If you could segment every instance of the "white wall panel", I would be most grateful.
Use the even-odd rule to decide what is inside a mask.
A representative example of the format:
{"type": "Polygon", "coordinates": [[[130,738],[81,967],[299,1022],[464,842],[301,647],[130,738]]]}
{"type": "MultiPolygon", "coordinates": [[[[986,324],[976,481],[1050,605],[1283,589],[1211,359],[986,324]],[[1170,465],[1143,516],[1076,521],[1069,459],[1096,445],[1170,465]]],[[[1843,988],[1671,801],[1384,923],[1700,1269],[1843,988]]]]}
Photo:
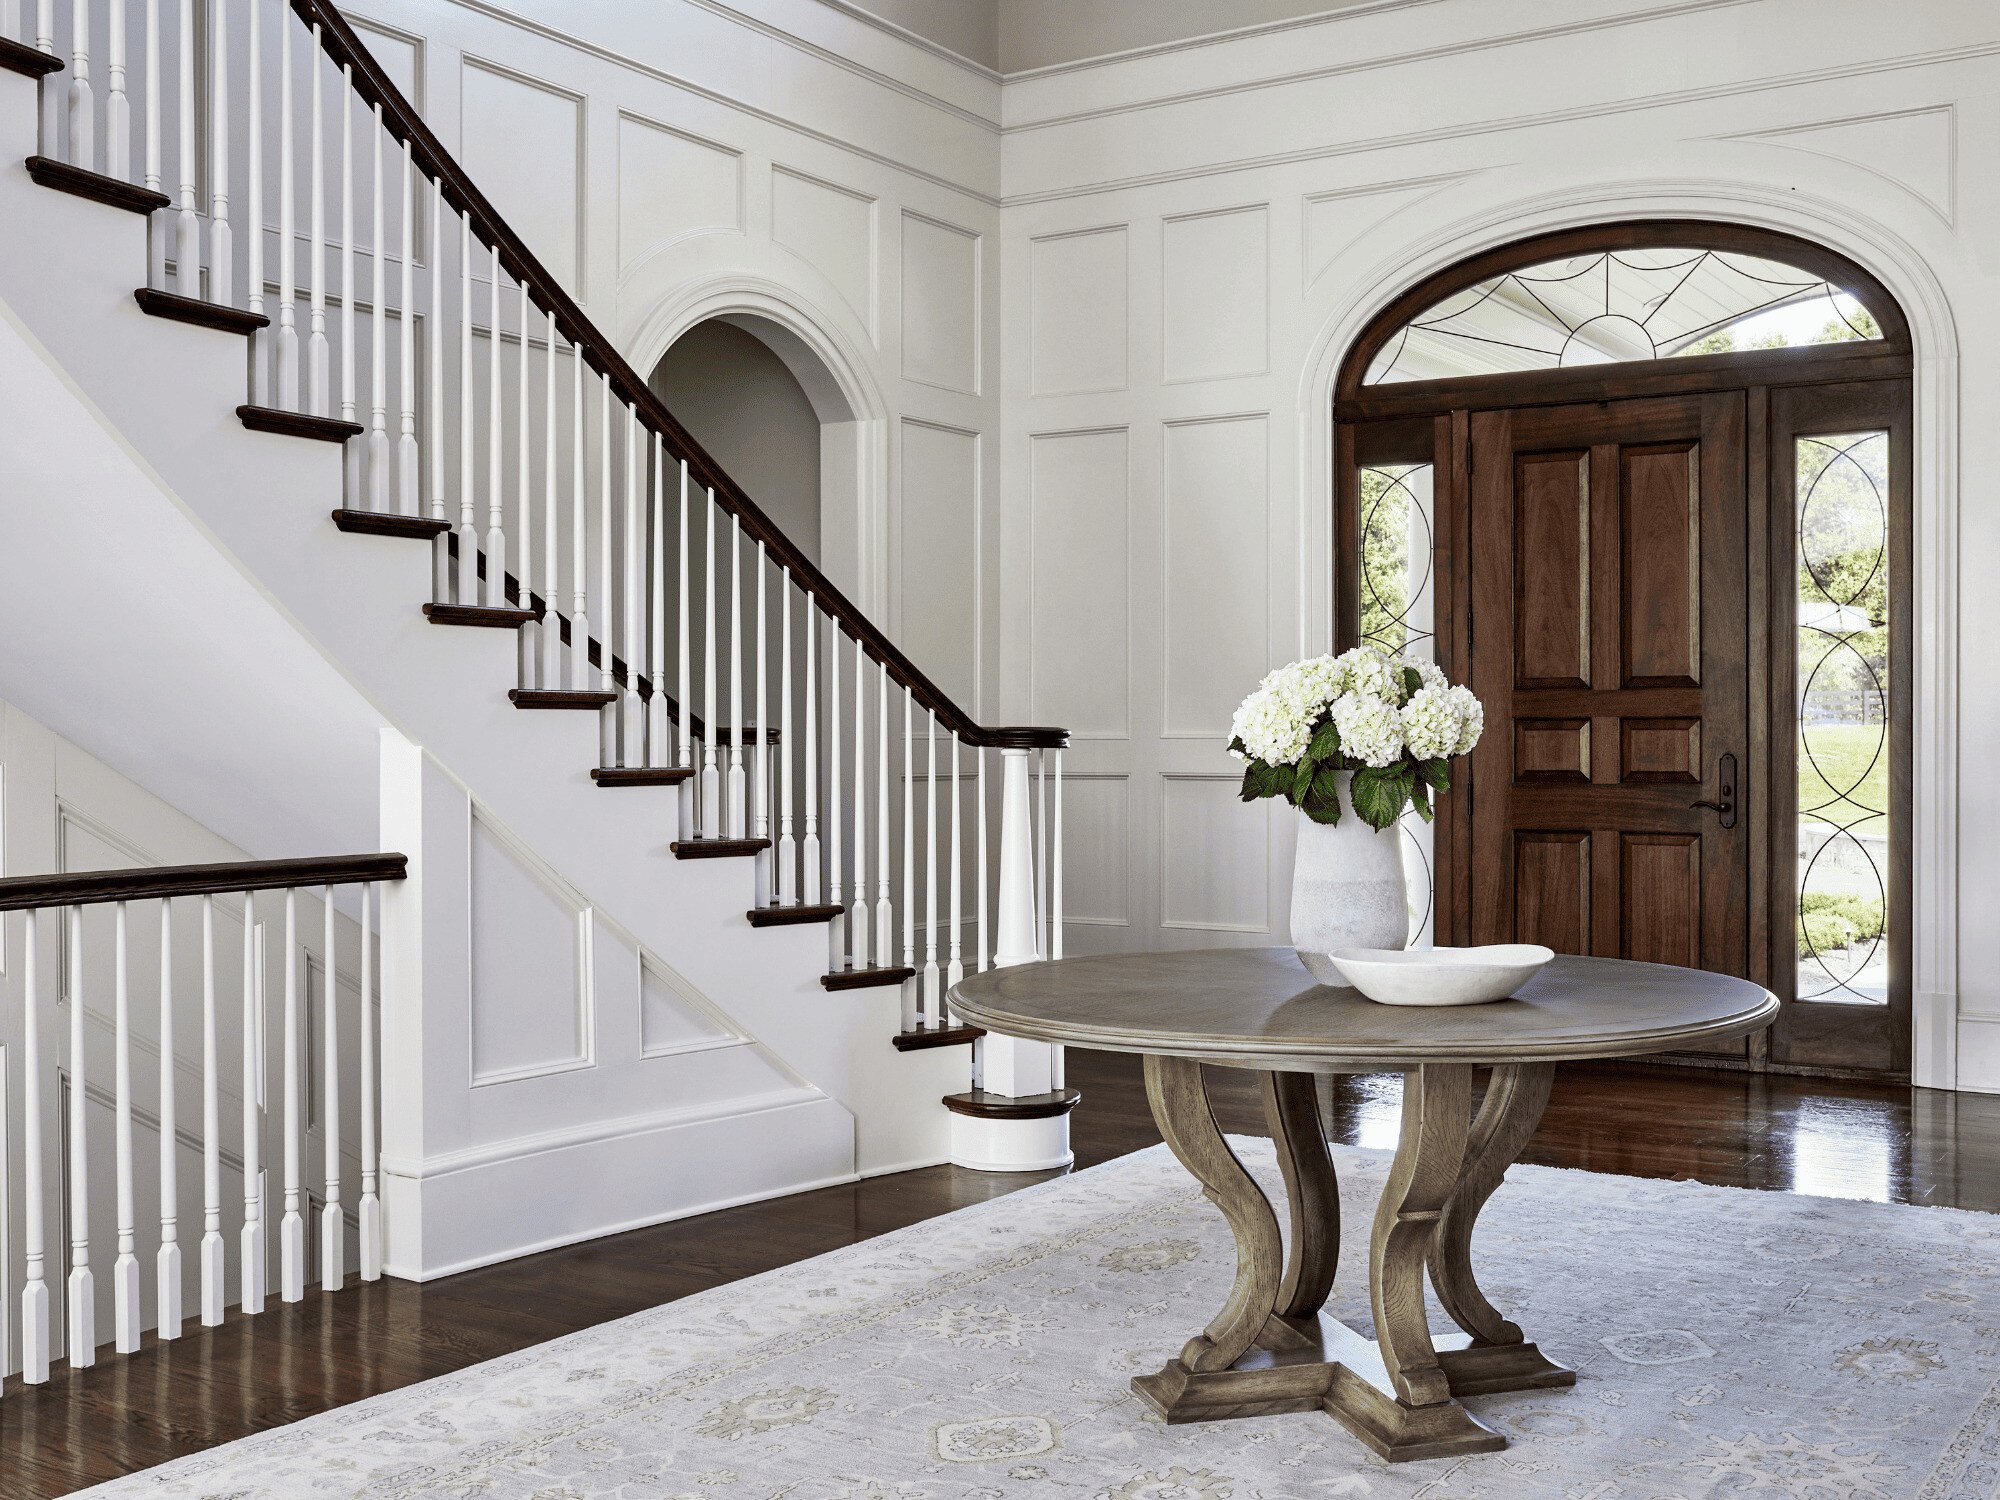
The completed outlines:
{"type": "Polygon", "coordinates": [[[975,705],[978,673],[979,568],[978,551],[982,440],[978,433],[906,418],[901,427],[901,474],[897,558],[901,610],[899,634],[904,648],[942,690],[962,704],[975,705]]]}
{"type": "Polygon", "coordinates": [[[1345,188],[1306,195],[1303,207],[1303,281],[1308,288],[1343,249],[1402,209],[1433,195],[1445,186],[1461,179],[1457,173],[1405,181],[1345,188]]]}
{"type": "Polygon", "coordinates": [[[744,219],[741,152],[638,116],[621,114],[618,121],[618,237],[620,271],[630,268],[650,252],[687,235],[705,231],[740,230],[744,219]]]}
{"type": "Polygon", "coordinates": [[[590,911],[511,838],[475,810],[471,819],[470,1026],[473,1081],[487,1084],[587,1063],[594,966],[591,962],[590,911]]]}
{"type": "Polygon", "coordinates": [[[980,294],[982,272],[980,236],[969,230],[905,210],[902,219],[902,372],[905,378],[956,392],[976,395],[980,388],[981,331],[980,294]]]}
{"type": "Polygon", "coordinates": [[[1031,524],[1030,716],[1033,722],[1065,726],[1078,738],[1122,738],[1130,734],[1129,581],[1128,539],[1130,475],[1129,432],[1125,428],[1034,434],[1029,457],[1031,524]]]}
{"type": "Polygon", "coordinates": [[[584,296],[583,97],[546,83],[466,57],[461,70],[461,160],[501,214],[556,277],[579,298],[584,296]]]}
{"type": "Polygon", "coordinates": [[[1274,804],[1244,805],[1240,800],[1236,775],[1165,775],[1160,787],[1161,926],[1224,932],[1261,933],[1270,931],[1270,821],[1274,804]]]}
{"type": "Polygon", "coordinates": [[[1035,238],[1029,244],[1030,395],[1045,396],[1123,390],[1128,382],[1128,231],[1123,225],[1035,238]]]}
{"type": "Polygon", "coordinates": [[[642,1055],[650,1057],[744,1042],[742,1036],[712,1009],[684,979],[652,954],[636,954],[635,971],[639,990],[642,1055]]]}
{"type": "Polygon", "coordinates": [[[1065,924],[1122,928],[1130,926],[1131,783],[1124,774],[1064,774],[1065,924]]]}
{"type": "Polygon", "coordinates": [[[1165,381],[1172,382],[1265,374],[1269,363],[1268,210],[1260,205],[1166,219],[1163,226],[1163,341],[1165,381]]]}
{"type": "Polygon", "coordinates": [[[876,330],[877,240],[877,201],[869,195],[778,165],[771,173],[771,231],[774,240],[819,270],[839,291],[872,334],[876,330]]]}
{"type": "Polygon", "coordinates": [[[1236,704],[1273,664],[1269,621],[1270,571],[1268,418],[1257,414],[1171,423],[1164,426],[1163,602],[1163,734],[1223,740],[1236,704]]]}

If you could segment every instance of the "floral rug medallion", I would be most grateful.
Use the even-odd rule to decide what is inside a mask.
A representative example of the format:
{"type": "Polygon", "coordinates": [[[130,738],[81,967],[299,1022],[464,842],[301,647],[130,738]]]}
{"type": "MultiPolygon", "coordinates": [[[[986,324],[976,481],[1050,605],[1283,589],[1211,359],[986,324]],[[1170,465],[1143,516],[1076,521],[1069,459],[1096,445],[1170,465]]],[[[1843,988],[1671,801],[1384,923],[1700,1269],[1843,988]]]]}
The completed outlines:
{"type": "MultiPolygon", "coordinates": [[[[1578,1370],[1577,1388],[1476,1398],[1467,1404],[1511,1440],[1504,1453],[1386,1467],[1318,1412],[1166,1427],[1128,1391],[1130,1376],[1156,1369],[1220,1307],[1234,1264],[1227,1228],[1162,1147],[100,1487],[91,1496],[407,1500],[1309,1500],[1333,1495],[1423,1500],[1991,1500],[2000,1494],[2000,1218],[1517,1166],[1483,1218],[1474,1253],[1487,1292],[1553,1358],[1578,1370]]],[[[1358,1271],[1387,1157],[1339,1149],[1346,1265],[1358,1271]]],[[[1349,1272],[1330,1307],[1366,1329],[1364,1278],[1349,1272]]],[[[1239,1140],[1239,1151],[1277,1194],[1268,1142],[1239,1140]]]]}

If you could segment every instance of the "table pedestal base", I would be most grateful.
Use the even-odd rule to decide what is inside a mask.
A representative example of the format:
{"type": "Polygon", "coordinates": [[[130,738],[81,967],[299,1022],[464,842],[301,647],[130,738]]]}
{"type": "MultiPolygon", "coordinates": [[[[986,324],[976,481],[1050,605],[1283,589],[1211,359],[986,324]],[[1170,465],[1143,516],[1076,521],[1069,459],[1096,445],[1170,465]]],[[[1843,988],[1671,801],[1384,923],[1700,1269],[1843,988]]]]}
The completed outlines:
{"type": "Polygon", "coordinates": [[[1575,1385],[1574,1373],[1550,1361],[1487,1301],[1472,1276],[1469,1251],[1473,1222],[1538,1123],[1553,1076],[1548,1064],[1495,1068],[1476,1122],[1470,1121],[1470,1067],[1428,1065],[1407,1075],[1402,1139],[1377,1213],[1370,1248],[1370,1293],[1378,1340],[1366,1338],[1325,1312],[1338,1250],[1338,1196],[1310,1074],[1261,1074],[1263,1096],[1287,1189],[1291,1233],[1287,1246],[1268,1198],[1236,1158],[1212,1116],[1198,1063],[1148,1055],[1148,1092],[1164,1137],[1230,1222],[1238,1248],[1238,1276],[1223,1311],[1157,1373],[1133,1378],[1132,1389],[1170,1424],[1323,1409],[1389,1463],[1501,1450],[1508,1442],[1459,1405],[1458,1397],[1575,1385]],[[1437,1340],[1430,1331],[1424,1295],[1426,1276],[1463,1333],[1437,1340]]]}

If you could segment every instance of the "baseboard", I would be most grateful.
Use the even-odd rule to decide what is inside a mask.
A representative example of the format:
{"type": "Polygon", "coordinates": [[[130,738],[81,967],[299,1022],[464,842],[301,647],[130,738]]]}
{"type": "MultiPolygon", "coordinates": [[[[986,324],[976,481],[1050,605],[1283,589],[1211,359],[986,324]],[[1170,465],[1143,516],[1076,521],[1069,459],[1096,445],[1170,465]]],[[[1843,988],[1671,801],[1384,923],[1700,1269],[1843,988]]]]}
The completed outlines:
{"type": "Polygon", "coordinates": [[[747,1203],[855,1180],[853,1119],[846,1109],[826,1097],[805,1091],[789,1103],[756,1110],[647,1117],[652,1123],[555,1142],[533,1137],[527,1150],[500,1155],[491,1148],[424,1162],[417,1174],[384,1168],[385,1271],[403,1280],[426,1281],[576,1243],[747,1203]]]}
{"type": "Polygon", "coordinates": [[[2000,1095],[2000,1017],[1961,1017],[1957,1026],[1955,1085],[1957,1091],[2000,1095]]]}

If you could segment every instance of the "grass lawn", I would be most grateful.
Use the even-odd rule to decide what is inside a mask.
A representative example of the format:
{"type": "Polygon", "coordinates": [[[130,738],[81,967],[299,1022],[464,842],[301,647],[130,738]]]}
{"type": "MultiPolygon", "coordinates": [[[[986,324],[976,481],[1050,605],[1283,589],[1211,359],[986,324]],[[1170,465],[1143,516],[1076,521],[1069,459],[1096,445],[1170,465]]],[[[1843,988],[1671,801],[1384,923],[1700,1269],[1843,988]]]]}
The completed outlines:
{"type": "MultiPolygon", "coordinates": [[[[1809,762],[1802,748],[1799,758],[1799,806],[1802,816],[1834,799],[1828,780],[1837,788],[1853,788],[1847,795],[1864,808],[1886,811],[1888,807],[1888,754],[1883,727],[1818,724],[1807,726],[1804,739],[1813,757],[1809,762]]],[[[1848,802],[1834,802],[1822,816],[1845,825],[1861,814],[1848,802]]]]}

